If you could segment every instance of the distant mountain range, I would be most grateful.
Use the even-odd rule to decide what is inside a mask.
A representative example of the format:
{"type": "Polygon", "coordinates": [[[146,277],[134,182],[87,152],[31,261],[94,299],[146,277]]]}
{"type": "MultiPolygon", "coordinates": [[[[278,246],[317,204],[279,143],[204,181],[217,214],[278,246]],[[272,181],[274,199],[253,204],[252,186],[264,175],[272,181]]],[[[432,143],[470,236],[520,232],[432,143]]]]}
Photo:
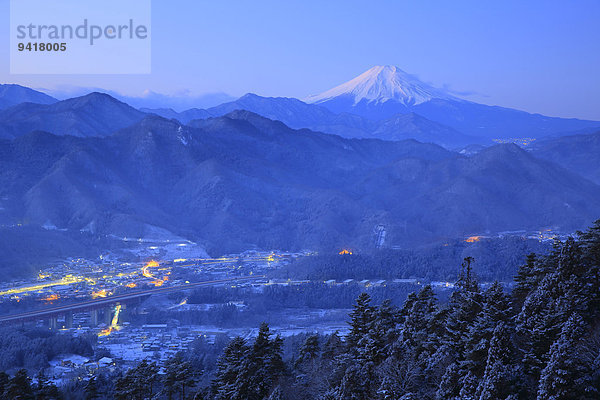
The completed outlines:
{"type": "MultiPolygon", "coordinates": [[[[394,66],[376,66],[348,82],[302,101],[293,98],[265,97],[249,94],[207,109],[193,108],[180,112],[168,107],[158,108],[141,107],[139,111],[156,114],[186,124],[193,120],[221,116],[236,110],[247,110],[274,120],[278,120],[295,129],[305,128],[349,138],[376,138],[384,140],[403,140],[411,138],[424,142],[438,144],[449,149],[458,149],[474,144],[490,145],[495,141],[509,141],[527,138],[538,139],[583,130],[600,129],[600,122],[549,117],[501,107],[483,105],[461,99],[441,89],[435,88],[394,66]]],[[[0,137],[15,137],[35,129],[45,130],[58,134],[69,134],[79,136],[101,136],[141,119],[141,114],[113,98],[100,100],[96,92],[91,100],[85,96],[60,102],[58,108],[66,112],[58,113],[51,107],[17,105],[15,109],[6,109],[0,115],[0,137]],[[78,103],[87,103],[91,101],[105,102],[103,107],[113,107],[115,118],[104,112],[90,114],[81,105],[70,115],[70,108],[78,103]]],[[[0,103],[15,104],[24,100],[47,105],[56,101],[40,92],[10,84],[11,90],[0,96],[0,103]]],[[[151,102],[142,102],[121,96],[136,105],[153,104],[174,104],[178,101],[153,93],[151,102]]],[[[216,94],[211,100],[219,98],[216,94]]]]}
{"type": "Polygon", "coordinates": [[[103,93],[91,93],[87,95],[49,104],[39,104],[28,102],[17,105],[4,110],[0,111],[0,138],[14,138],[36,130],[43,130],[59,135],[68,135],[81,137],[110,135],[116,130],[130,125],[141,120],[146,114],[103,93]]]}
{"type": "Polygon", "coordinates": [[[186,110],[182,112],[177,112],[170,108],[160,108],[156,109],[146,108],[140,108],[140,111],[150,114],[155,114],[163,117],[169,119],[176,119],[185,124],[189,123],[191,120],[198,119],[204,119],[209,118],[215,116],[211,114],[211,113],[204,109],[194,108],[186,110]]]}
{"type": "Polygon", "coordinates": [[[399,114],[387,120],[379,121],[373,121],[354,114],[346,113],[336,114],[323,107],[306,103],[293,98],[275,98],[263,97],[253,94],[247,94],[236,100],[205,110],[193,109],[180,113],[176,113],[172,110],[161,110],[143,109],[143,111],[156,114],[168,118],[174,118],[184,123],[188,123],[193,119],[222,116],[236,110],[245,110],[253,112],[271,119],[282,121],[287,125],[296,129],[307,128],[317,131],[339,135],[348,138],[376,138],[384,140],[403,140],[411,138],[428,143],[435,143],[448,148],[454,148],[478,142],[477,138],[465,135],[453,129],[430,120],[414,113],[399,114]]]}
{"type": "Polygon", "coordinates": [[[49,104],[24,103],[0,111],[0,138],[13,138],[34,130],[42,130],[61,135],[65,134],[82,137],[107,135],[142,119],[145,113],[152,113],[171,119],[176,119],[185,124],[195,119],[202,119],[224,115],[235,110],[248,110],[272,119],[279,120],[294,128],[305,128],[339,135],[350,138],[377,138],[385,140],[402,140],[413,138],[423,142],[436,143],[449,148],[454,148],[477,142],[478,138],[470,137],[450,128],[413,113],[399,114],[387,120],[381,121],[373,121],[348,113],[336,114],[322,107],[308,104],[296,99],[288,98],[269,98],[248,94],[237,100],[207,109],[190,109],[179,113],[171,109],[136,109],[105,94],[95,92],[87,95],[49,104]]]}
{"type": "Polygon", "coordinates": [[[348,82],[320,94],[308,98],[304,102],[291,98],[267,98],[252,94],[247,94],[236,100],[204,110],[193,109],[188,112],[176,113],[172,110],[144,109],[145,112],[153,112],[164,117],[175,118],[184,123],[191,121],[195,115],[206,119],[206,115],[219,116],[238,109],[248,110],[272,119],[279,120],[294,128],[306,128],[351,138],[377,138],[385,140],[402,140],[408,138],[439,144],[447,148],[456,148],[471,144],[491,144],[495,140],[509,140],[523,138],[541,138],[586,129],[600,128],[600,122],[583,120],[548,117],[507,108],[480,104],[464,100],[426,84],[396,67],[390,66],[376,66],[348,82]]]}
{"type": "Polygon", "coordinates": [[[542,140],[534,142],[531,148],[532,153],[539,158],[554,162],[600,185],[600,129],[597,132],[589,134],[570,135],[542,140]]]}
{"type": "Polygon", "coordinates": [[[496,106],[488,106],[460,99],[440,89],[436,89],[422,82],[415,77],[394,66],[376,66],[350,81],[318,95],[309,97],[307,102],[323,106],[336,113],[348,112],[373,120],[388,119],[399,113],[413,112],[463,133],[488,142],[493,139],[500,139],[526,137],[537,138],[580,129],[600,126],[599,122],[574,119],[554,118],[496,106]]]}
{"type": "Polygon", "coordinates": [[[0,84],[0,110],[14,106],[18,104],[28,102],[42,104],[50,104],[59,101],[54,98],[38,91],[29,88],[14,84],[0,84]]]}
{"type": "Polygon", "coordinates": [[[9,140],[0,141],[0,195],[4,223],[26,221],[30,224],[139,238],[158,228],[199,241],[215,254],[254,247],[294,249],[307,248],[335,248],[346,245],[367,248],[373,245],[373,228],[380,224],[386,225],[388,243],[408,246],[481,232],[552,227],[567,231],[583,227],[595,218],[600,208],[600,186],[552,163],[537,158],[513,144],[492,146],[468,158],[435,145],[410,140],[390,142],[377,140],[351,139],[305,130],[294,130],[283,124],[246,111],[234,111],[224,116],[194,121],[188,126],[156,116],[148,116],[135,124],[106,137],[59,136],[37,131],[9,140]]]}
{"type": "Polygon", "coordinates": [[[335,248],[348,245],[366,249],[373,245],[373,228],[382,223],[387,229],[386,243],[405,247],[478,233],[551,228],[569,232],[584,227],[600,216],[600,129],[593,131],[598,122],[547,117],[464,101],[425,84],[396,68],[378,67],[345,84],[309,99],[310,103],[291,98],[271,98],[250,94],[208,109],[194,108],[179,113],[170,108],[138,109],[101,92],[60,101],[19,85],[1,86],[0,103],[10,105],[0,111],[0,228],[7,232],[21,223],[34,228],[38,239],[41,227],[104,237],[108,235],[144,237],[157,232],[198,240],[215,254],[252,248],[335,248]],[[524,150],[512,144],[494,145],[492,139],[509,140],[520,137],[538,138],[524,150]]]}

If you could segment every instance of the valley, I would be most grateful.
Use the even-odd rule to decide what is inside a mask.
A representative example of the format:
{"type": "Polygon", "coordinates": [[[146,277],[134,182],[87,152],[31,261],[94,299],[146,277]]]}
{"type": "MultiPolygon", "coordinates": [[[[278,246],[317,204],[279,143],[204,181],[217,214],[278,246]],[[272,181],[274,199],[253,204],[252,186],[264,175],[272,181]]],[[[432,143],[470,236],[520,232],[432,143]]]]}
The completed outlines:
{"type": "MultiPolygon", "coordinates": [[[[7,371],[6,388],[37,370],[36,387],[55,388],[72,400],[102,390],[95,398],[185,398],[187,386],[198,399],[446,399],[527,399],[548,377],[559,343],[586,348],[591,341],[568,342],[571,332],[597,329],[597,250],[600,201],[600,121],[559,118],[473,102],[435,87],[392,65],[375,66],[347,82],[307,98],[214,95],[220,104],[181,106],[191,100],[150,93],[142,99],[98,90],[62,100],[20,85],[0,85],[0,371],[7,371]],[[488,395],[496,388],[530,393],[521,397],[488,395]]],[[[594,379],[594,357],[580,361],[589,382],[594,379]]]]}

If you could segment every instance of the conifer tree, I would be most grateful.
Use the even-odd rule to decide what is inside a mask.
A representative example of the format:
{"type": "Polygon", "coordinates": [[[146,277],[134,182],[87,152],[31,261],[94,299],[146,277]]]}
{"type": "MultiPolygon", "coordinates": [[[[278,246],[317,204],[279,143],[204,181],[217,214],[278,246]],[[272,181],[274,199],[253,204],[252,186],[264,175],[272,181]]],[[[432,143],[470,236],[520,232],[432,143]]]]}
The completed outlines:
{"type": "Polygon", "coordinates": [[[84,392],[85,400],[94,400],[99,398],[99,393],[95,376],[92,376],[86,384],[84,392]]]}
{"type": "Polygon", "coordinates": [[[363,364],[355,363],[350,366],[346,371],[340,385],[337,389],[335,396],[335,400],[369,400],[374,397],[374,393],[372,393],[371,389],[375,380],[374,364],[370,363],[363,364]]]}
{"type": "Polygon", "coordinates": [[[216,377],[212,384],[216,400],[234,400],[241,399],[237,383],[241,376],[243,364],[246,359],[249,350],[244,340],[240,337],[236,337],[227,346],[218,362],[217,367],[216,377]]]}
{"type": "Polygon", "coordinates": [[[7,374],[3,371],[1,371],[0,374],[0,397],[1,399],[3,395],[6,387],[7,387],[10,379],[9,375],[7,374]]]}
{"type": "Polygon", "coordinates": [[[365,291],[358,296],[353,310],[350,314],[350,331],[346,338],[346,344],[350,350],[357,350],[357,347],[361,339],[365,338],[371,327],[374,316],[374,310],[370,303],[371,301],[370,297],[365,291]]]}
{"type": "Polygon", "coordinates": [[[455,352],[458,361],[463,360],[468,333],[482,307],[482,297],[480,293],[478,282],[472,269],[473,258],[467,256],[463,262],[460,275],[450,299],[449,306],[448,317],[446,323],[446,333],[445,341],[449,348],[455,352]]]}
{"type": "Polygon", "coordinates": [[[532,292],[538,284],[541,276],[540,271],[537,267],[537,255],[534,253],[530,253],[526,259],[526,263],[520,266],[517,275],[514,279],[516,285],[512,292],[513,301],[515,309],[520,310],[528,294],[532,292]]]}
{"type": "Polygon", "coordinates": [[[419,400],[420,398],[420,397],[413,393],[407,393],[400,397],[399,400],[419,400]]]}
{"type": "Polygon", "coordinates": [[[542,371],[540,379],[537,400],[574,399],[588,399],[589,387],[580,385],[582,379],[589,373],[580,362],[577,352],[577,344],[585,332],[585,323],[579,315],[573,314],[565,324],[557,341],[553,344],[551,348],[548,362],[542,371]]]}
{"type": "Polygon", "coordinates": [[[269,396],[267,400],[282,400],[284,399],[281,387],[279,386],[277,386],[272,392],[269,396]]]}
{"type": "Polygon", "coordinates": [[[400,331],[401,339],[405,345],[416,349],[417,354],[420,354],[428,340],[428,331],[429,325],[437,310],[435,295],[431,286],[426,284],[420,291],[416,298],[412,301],[412,305],[406,316],[400,331]]]}
{"type": "Polygon", "coordinates": [[[397,339],[398,333],[396,326],[399,318],[397,310],[392,306],[390,300],[384,300],[381,305],[374,310],[373,316],[373,320],[367,333],[359,342],[359,346],[365,348],[361,355],[365,362],[371,362],[378,366],[387,356],[389,352],[389,348],[393,342],[397,339]]]}
{"type": "Polygon", "coordinates": [[[318,335],[314,334],[307,337],[300,349],[299,356],[295,364],[295,369],[294,373],[295,377],[294,384],[307,398],[316,398],[328,389],[328,384],[327,379],[331,373],[330,363],[326,362],[327,365],[324,364],[321,355],[318,335]]]}
{"type": "Polygon", "coordinates": [[[333,360],[337,356],[341,354],[343,350],[343,343],[339,335],[339,331],[336,331],[328,337],[324,345],[323,349],[322,358],[328,360],[333,360]]]}
{"type": "Polygon", "coordinates": [[[34,395],[33,390],[31,384],[31,379],[29,378],[25,369],[19,369],[15,374],[9,381],[5,388],[4,395],[7,399],[14,400],[34,400],[34,395]]]}
{"type": "Polygon", "coordinates": [[[469,332],[466,338],[466,350],[464,366],[470,371],[481,377],[485,368],[486,360],[490,343],[495,330],[499,323],[506,324],[510,323],[511,313],[511,306],[510,297],[504,293],[502,286],[498,282],[494,282],[485,292],[483,296],[483,305],[482,309],[469,329],[469,332]]]}
{"type": "Polygon", "coordinates": [[[457,363],[453,363],[448,366],[442,378],[438,389],[435,396],[436,400],[458,400],[460,389],[461,369],[457,363]]]}
{"type": "MultiPolygon", "coordinates": [[[[148,363],[147,360],[143,360],[135,367],[127,371],[126,374],[117,380],[115,390],[115,397],[119,399],[130,399],[141,400],[153,397],[153,388],[158,378],[158,366],[154,363],[148,363]]],[[[166,365],[169,366],[169,360],[166,365]]],[[[95,382],[93,384],[95,387],[95,382]]]]}
{"type": "Polygon", "coordinates": [[[282,339],[278,336],[271,340],[270,338],[271,334],[267,324],[263,323],[260,327],[257,337],[248,355],[248,362],[246,365],[246,370],[250,391],[247,398],[260,400],[267,396],[279,378],[284,373],[285,367],[281,356],[282,348],[282,339]]]}
{"type": "Polygon", "coordinates": [[[397,399],[406,394],[412,392],[416,392],[422,389],[423,378],[422,373],[422,368],[419,364],[418,360],[414,353],[414,349],[403,345],[402,341],[396,341],[390,349],[390,356],[385,359],[377,368],[377,379],[380,383],[376,391],[380,398],[387,399],[397,399]]]}
{"type": "Polygon", "coordinates": [[[212,396],[211,398],[210,392],[208,388],[204,388],[202,389],[197,391],[194,396],[193,400],[212,400],[213,398],[212,396]]]}
{"type": "Polygon", "coordinates": [[[130,376],[128,378],[126,374],[116,380],[114,392],[114,398],[117,400],[127,400],[132,398],[132,393],[130,376]]]}
{"type": "Polygon", "coordinates": [[[598,317],[600,310],[600,218],[594,222],[594,223],[586,232],[578,232],[579,239],[581,242],[581,246],[584,251],[584,255],[582,259],[587,268],[586,279],[588,283],[587,291],[589,306],[589,310],[593,311],[590,317],[594,318],[598,317]]]}
{"type": "Polygon", "coordinates": [[[307,366],[305,365],[315,361],[319,355],[320,352],[319,339],[318,335],[314,334],[308,336],[303,344],[300,349],[299,357],[296,361],[296,367],[307,366]]]}
{"type": "Polygon", "coordinates": [[[180,353],[178,353],[166,361],[165,368],[164,385],[165,391],[169,399],[170,400],[172,399],[175,393],[180,393],[180,398],[183,400],[185,397],[186,389],[194,385],[196,381],[193,370],[188,362],[184,361],[180,353]]]}
{"type": "Polygon", "coordinates": [[[478,383],[478,378],[472,371],[468,370],[465,372],[461,372],[461,376],[459,379],[459,388],[460,386],[459,395],[460,400],[475,400],[478,383]]]}
{"type": "Polygon", "coordinates": [[[34,396],[36,400],[55,400],[61,398],[61,394],[56,385],[48,380],[43,371],[43,369],[41,369],[36,376],[36,383],[32,387],[34,391],[34,396]]]}
{"type": "Polygon", "coordinates": [[[576,312],[586,317],[591,316],[586,292],[589,287],[586,274],[587,267],[582,264],[583,257],[581,246],[573,238],[569,238],[564,243],[556,242],[552,253],[544,258],[542,268],[545,272],[538,286],[528,295],[518,316],[516,328],[525,349],[523,360],[525,371],[535,380],[539,379],[539,375],[545,364],[548,351],[560,334],[562,328],[571,314],[576,312]]]}
{"type": "Polygon", "coordinates": [[[479,292],[479,287],[477,279],[473,270],[472,264],[475,261],[473,257],[468,256],[463,259],[462,267],[457,284],[458,287],[468,292],[479,292]]]}
{"type": "Polygon", "coordinates": [[[514,373],[514,369],[512,365],[513,355],[513,348],[510,337],[510,332],[508,326],[503,322],[499,322],[494,331],[490,344],[487,356],[485,370],[477,391],[479,400],[505,399],[512,394],[516,394],[517,386],[513,380],[519,375],[514,373]]]}
{"type": "Polygon", "coordinates": [[[409,293],[402,307],[399,311],[399,323],[403,324],[404,323],[407,316],[410,315],[414,302],[417,300],[417,294],[416,292],[412,292],[410,293],[409,293]]]}

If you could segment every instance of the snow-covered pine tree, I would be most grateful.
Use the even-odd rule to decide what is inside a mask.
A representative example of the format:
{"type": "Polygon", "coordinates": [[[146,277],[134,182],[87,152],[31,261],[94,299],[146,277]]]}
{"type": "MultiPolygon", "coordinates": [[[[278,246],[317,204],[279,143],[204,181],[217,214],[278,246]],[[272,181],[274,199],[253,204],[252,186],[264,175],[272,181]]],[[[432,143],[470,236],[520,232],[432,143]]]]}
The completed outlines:
{"type": "Polygon", "coordinates": [[[397,309],[391,305],[391,300],[384,300],[380,306],[375,309],[372,322],[369,330],[363,338],[359,340],[358,346],[365,350],[360,356],[367,362],[371,362],[378,366],[389,354],[389,348],[396,339],[398,335],[397,325],[399,318],[397,309]]]}
{"type": "Polygon", "coordinates": [[[267,324],[262,323],[255,341],[248,354],[248,362],[246,366],[244,375],[247,375],[249,392],[247,394],[247,399],[252,400],[261,400],[269,394],[281,375],[284,373],[285,367],[282,358],[282,339],[278,336],[272,339],[270,338],[271,333],[267,324]]]}
{"type": "Polygon", "coordinates": [[[361,339],[365,338],[371,327],[374,317],[374,310],[370,303],[371,301],[370,297],[365,291],[358,296],[352,312],[350,314],[350,331],[346,338],[346,344],[349,349],[354,350],[358,350],[357,347],[361,339]]]}
{"type": "Polygon", "coordinates": [[[532,253],[528,255],[527,254],[526,263],[520,266],[517,274],[514,279],[516,285],[512,292],[513,305],[516,310],[520,310],[526,298],[537,286],[541,278],[541,272],[537,265],[538,256],[534,253],[532,253]]]}
{"type": "Polygon", "coordinates": [[[483,374],[485,368],[490,342],[494,334],[495,329],[499,323],[509,324],[512,316],[510,297],[505,293],[503,288],[498,282],[494,282],[483,294],[483,306],[474,323],[470,328],[466,338],[465,361],[463,366],[480,378],[483,374]]]}
{"type": "Polygon", "coordinates": [[[590,390],[584,385],[579,385],[584,377],[590,373],[579,359],[578,348],[578,343],[586,331],[586,325],[583,319],[577,314],[573,314],[563,326],[560,336],[551,346],[548,363],[542,371],[538,387],[537,400],[586,400],[598,397],[589,397],[590,390]]]}
{"type": "Polygon", "coordinates": [[[519,385],[516,381],[519,377],[518,370],[513,366],[514,348],[511,338],[511,331],[506,323],[500,321],[494,330],[490,343],[485,367],[485,371],[477,389],[477,399],[482,400],[506,399],[511,395],[517,395],[519,385]]]}
{"type": "Polygon", "coordinates": [[[442,378],[438,389],[436,393],[435,400],[458,400],[459,398],[460,387],[461,369],[457,363],[453,363],[448,366],[442,378]]]}
{"type": "Polygon", "coordinates": [[[249,349],[244,340],[240,337],[236,337],[228,344],[218,362],[216,376],[212,383],[213,392],[216,400],[233,400],[242,399],[239,389],[236,384],[241,377],[243,363],[247,356],[249,349]]]}
{"type": "Polygon", "coordinates": [[[456,361],[462,361],[464,357],[466,342],[469,331],[475,320],[482,308],[483,297],[481,295],[478,282],[472,270],[473,259],[470,257],[466,257],[462,265],[462,269],[455,287],[455,291],[452,293],[448,308],[449,309],[446,324],[446,334],[444,339],[446,344],[455,352],[456,361]]]}

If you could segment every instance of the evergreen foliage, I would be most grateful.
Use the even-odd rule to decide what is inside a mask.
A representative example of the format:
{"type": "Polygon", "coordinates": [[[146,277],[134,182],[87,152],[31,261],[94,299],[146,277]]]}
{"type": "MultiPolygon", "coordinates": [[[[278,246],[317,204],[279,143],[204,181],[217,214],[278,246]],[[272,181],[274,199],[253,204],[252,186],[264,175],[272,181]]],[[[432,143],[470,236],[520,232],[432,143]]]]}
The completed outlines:
{"type": "MultiPolygon", "coordinates": [[[[274,335],[266,324],[261,325],[254,340],[250,342],[238,337],[229,342],[219,359],[210,389],[197,386],[198,376],[203,372],[180,353],[165,364],[160,394],[152,384],[159,384],[157,365],[144,361],[117,379],[115,394],[116,399],[177,398],[193,398],[207,400],[297,400],[304,399],[327,400],[417,400],[590,400],[600,398],[600,219],[589,230],[563,242],[556,242],[552,251],[546,255],[529,255],[515,277],[514,289],[511,294],[498,282],[488,285],[481,285],[475,274],[476,262],[471,258],[465,259],[453,292],[447,304],[440,303],[429,285],[410,295],[401,308],[387,300],[375,305],[368,293],[360,293],[349,316],[349,332],[344,339],[337,332],[329,335],[307,334],[297,345],[290,360],[283,360],[282,339],[274,335]]],[[[33,385],[25,370],[19,370],[13,377],[0,373],[0,390],[4,399],[52,399],[52,386],[42,374],[33,385]]],[[[85,388],[86,400],[100,397],[93,377],[85,388]]]]}

